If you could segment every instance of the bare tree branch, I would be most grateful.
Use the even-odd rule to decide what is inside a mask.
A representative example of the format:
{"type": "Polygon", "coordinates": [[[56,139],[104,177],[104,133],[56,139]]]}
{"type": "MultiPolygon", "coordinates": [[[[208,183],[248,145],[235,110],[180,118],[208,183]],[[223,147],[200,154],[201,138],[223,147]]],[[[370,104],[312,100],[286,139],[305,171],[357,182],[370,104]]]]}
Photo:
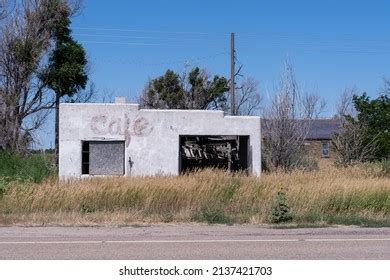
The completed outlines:
{"type": "Polygon", "coordinates": [[[380,93],[384,95],[390,95],[390,79],[388,79],[384,78],[383,81],[384,79],[384,85],[382,89],[381,87],[380,93]]]}
{"type": "Polygon", "coordinates": [[[5,18],[7,14],[7,10],[8,2],[7,0],[0,0],[0,20],[4,19],[5,18]]]}
{"type": "Polygon", "coordinates": [[[366,142],[366,136],[368,132],[368,126],[364,123],[355,121],[353,118],[349,117],[343,122],[341,132],[335,134],[332,140],[332,145],[336,153],[336,163],[344,167],[352,165],[366,161],[372,159],[377,149],[377,144],[378,136],[373,137],[369,142],[366,142]]]}
{"type": "Polygon", "coordinates": [[[315,115],[315,109],[319,99],[308,95],[302,100],[297,82],[296,82],[292,65],[286,61],[285,69],[281,76],[279,87],[272,98],[271,103],[264,111],[262,122],[263,134],[265,150],[264,152],[265,156],[268,160],[268,165],[272,168],[280,168],[284,170],[290,170],[297,167],[301,164],[305,140],[308,133],[313,115],[315,115]]]}
{"type": "MultiPolygon", "coordinates": [[[[252,77],[245,77],[245,75],[241,74],[244,65],[242,63],[238,68],[234,75],[235,79],[236,101],[236,111],[238,115],[251,115],[260,114],[260,110],[263,99],[259,92],[258,86],[259,82],[252,77]]],[[[229,114],[231,105],[231,98],[230,91],[226,92],[225,102],[218,109],[222,110],[227,114],[229,114]]],[[[230,78],[228,81],[230,85],[230,78]]]]}
{"type": "Polygon", "coordinates": [[[357,88],[356,87],[352,87],[350,88],[346,88],[340,96],[339,99],[336,104],[336,117],[342,119],[346,116],[348,115],[353,116],[355,116],[356,112],[353,106],[353,96],[358,94],[357,88]]]}
{"type": "Polygon", "coordinates": [[[239,88],[237,88],[237,108],[236,108],[238,115],[249,115],[258,114],[261,106],[262,100],[258,90],[258,81],[251,77],[250,77],[243,80],[239,88]]]}
{"type": "Polygon", "coordinates": [[[238,68],[234,75],[235,77],[239,76],[237,77],[243,77],[243,75],[241,73],[242,67],[243,69],[243,64],[241,64],[238,68]]]}
{"type": "Polygon", "coordinates": [[[73,95],[71,97],[67,96],[64,101],[66,103],[84,103],[91,102],[95,99],[96,95],[96,91],[94,83],[91,83],[88,89],[81,91],[79,91],[73,95]]]}
{"type": "Polygon", "coordinates": [[[304,112],[303,112],[305,120],[306,119],[318,119],[320,115],[320,114],[324,112],[326,106],[326,102],[323,98],[316,94],[311,94],[306,92],[303,96],[301,101],[304,112]]]}

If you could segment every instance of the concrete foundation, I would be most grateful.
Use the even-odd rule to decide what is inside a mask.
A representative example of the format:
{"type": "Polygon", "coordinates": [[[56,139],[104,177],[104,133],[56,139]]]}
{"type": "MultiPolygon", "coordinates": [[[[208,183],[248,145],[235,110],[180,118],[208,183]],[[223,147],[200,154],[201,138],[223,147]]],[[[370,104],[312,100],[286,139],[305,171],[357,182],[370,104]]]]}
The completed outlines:
{"type": "Polygon", "coordinates": [[[103,175],[143,176],[150,175],[179,175],[181,166],[180,149],[180,138],[187,135],[196,136],[246,136],[248,144],[246,159],[248,173],[259,176],[261,171],[261,149],[260,118],[249,116],[224,116],[223,111],[187,110],[159,110],[139,109],[138,104],[130,104],[122,103],[106,104],[89,103],[85,104],[60,104],[59,166],[59,175],[61,179],[80,178],[84,176],[103,175]],[[114,164],[116,165],[113,172],[110,167],[114,164]],[[108,145],[98,145],[107,142],[108,145]]]}

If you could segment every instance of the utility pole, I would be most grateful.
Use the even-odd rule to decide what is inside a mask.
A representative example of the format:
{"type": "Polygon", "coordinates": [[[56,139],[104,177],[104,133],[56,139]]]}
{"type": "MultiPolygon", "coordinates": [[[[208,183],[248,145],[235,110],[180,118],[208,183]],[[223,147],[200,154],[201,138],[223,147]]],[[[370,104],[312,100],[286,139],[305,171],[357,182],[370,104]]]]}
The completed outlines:
{"type": "Polygon", "coordinates": [[[234,37],[234,33],[232,32],[230,36],[230,45],[231,51],[230,49],[231,55],[231,75],[230,84],[231,102],[231,115],[236,115],[235,88],[235,56],[234,37]]]}

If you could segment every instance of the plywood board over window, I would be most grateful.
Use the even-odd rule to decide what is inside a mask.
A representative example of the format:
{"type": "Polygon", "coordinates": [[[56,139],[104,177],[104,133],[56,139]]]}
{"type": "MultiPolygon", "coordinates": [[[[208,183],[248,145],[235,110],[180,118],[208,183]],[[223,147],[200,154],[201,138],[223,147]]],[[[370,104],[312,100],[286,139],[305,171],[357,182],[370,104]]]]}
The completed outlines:
{"type": "Polygon", "coordinates": [[[96,175],[118,175],[116,176],[124,175],[125,168],[124,165],[125,149],[125,145],[124,141],[84,141],[83,146],[83,174],[96,175]]]}

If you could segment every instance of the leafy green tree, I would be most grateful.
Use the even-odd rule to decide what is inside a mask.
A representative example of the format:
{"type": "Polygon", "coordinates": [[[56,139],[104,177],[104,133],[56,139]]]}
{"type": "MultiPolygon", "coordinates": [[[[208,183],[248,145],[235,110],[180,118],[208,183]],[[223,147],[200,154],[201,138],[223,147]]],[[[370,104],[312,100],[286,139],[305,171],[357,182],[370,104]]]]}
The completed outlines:
{"type": "Polygon", "coordinates": [[[87,69],[87,62],[86,53],[83,47],[71,37],[70,22],[70,10],[64,10],[63,20],[58,22],[54,31],[55,47],[49,57],[49,63],[42,75],[41,78],[47,85],[47,86],[55,92],[55,154],[57,165],[58,163],[59,133],[59,105],[62,97],[71,97],[81,90],[85,88],[88,80],[87,69]]]}
{"type": "Polygon", "coordinates": [[[144,91],[142,98],[142,102],[145,107],[154,108],[169,108],[180,109],[184,107],[184,100],[185,94],[183,86],[181,81],[180,76],[171,70],[167,70],[164,76],[161,76],[153,80],[149,81],[144,91]]]}
{"type": "Polygon", "coordinates": [[[213,109],[222,108],[226,103],[226,98],[225,94],[229,89],[227,79],[216,75],[212,78],[205,71],[197,67],[194,68],[187,74],[180,75],[171,70],[167,70],[165,74],[148,82],[140,98],[141,106],[148,108],[161,109],[213,109]]]}
{"type": "Polygon", "coordinates": [[[88,77],[86,70],[87,61],[85,52],[82,46],[78,43],[72,40],[57,45],[53,51],[49,59],[50,63],[46,70],[45,77],[47,84],[56,94],[56,99],[59,101],[61,97],[73,95],[82,89],[85,89],[88,77]]]}
{"type": "Polygon", "coordinates": [[[378,160],[390,158],[390,93],[387,92],[375,99],[370,99],[365,93],[361,96],[354,96],[353,99],[354,105],[357,112],[357,119],[359,123],[364,123],[367,127],[367,131],[364,136],[364,143],[371,143],[375,138],[376,146],[374,154],[374,159],[378,160]]]}

